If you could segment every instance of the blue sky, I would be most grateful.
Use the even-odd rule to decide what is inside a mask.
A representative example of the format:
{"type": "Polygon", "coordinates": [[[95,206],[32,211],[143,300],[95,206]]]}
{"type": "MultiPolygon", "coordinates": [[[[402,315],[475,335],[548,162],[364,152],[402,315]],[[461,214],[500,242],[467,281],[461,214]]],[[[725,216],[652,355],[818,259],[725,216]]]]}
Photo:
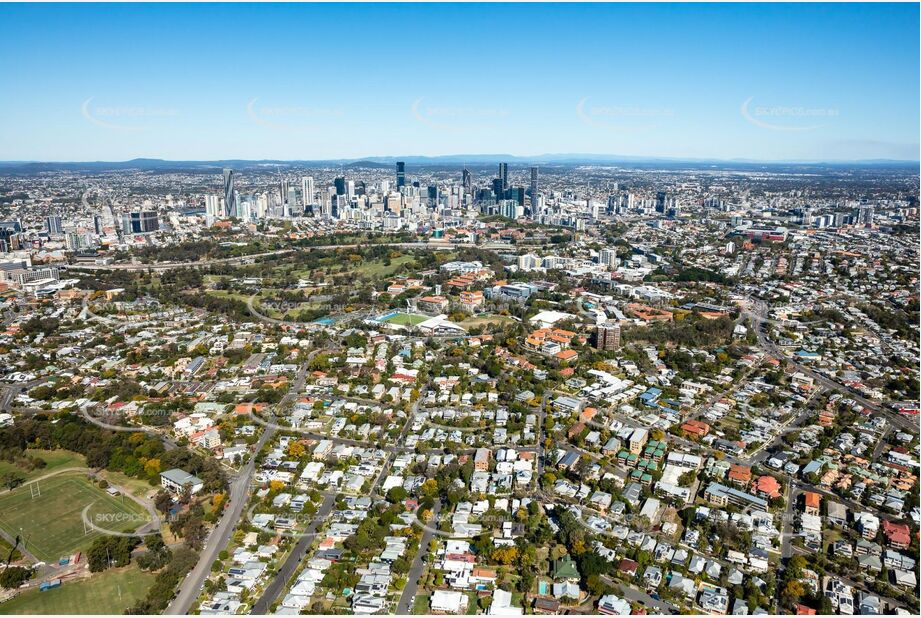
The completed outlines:
{"type": "Polygon", "coordinates": [[[177,159],[259,158],[304,159],[501,152],[523,156],[547,153],[585,153],[698,158],[788,160],[919,159],[919,9],[917,4],[709,5],[383,4],[23,5],[0,5],[0,160],[123,160],[138,157],[177,159]]]}

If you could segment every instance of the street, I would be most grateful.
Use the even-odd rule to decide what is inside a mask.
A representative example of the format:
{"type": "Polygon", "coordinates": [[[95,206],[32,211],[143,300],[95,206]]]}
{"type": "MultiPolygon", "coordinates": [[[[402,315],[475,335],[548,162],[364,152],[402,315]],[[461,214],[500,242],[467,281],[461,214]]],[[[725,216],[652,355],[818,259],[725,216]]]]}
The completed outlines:
{"type": "Polygon", "coordinates": [[[251,609],[249,614],[267,614],[272,604],[286,588],[289,581],[294,574],[315,539],[315,535],[320,525],[326,521],[335,504],[335,494],[327,492],[311,523],[304,531],[303,535],[298,539],[297,543],[285,561],[251,609]]]}
{"type": "MultiPolygon", "coordinates": [[[[407,576],[407,582],[397,606],[396,614],[403,615],[411,613],[419,582],[425,567],[423,559],[428,553],[428,546],[434,534],[433,530],[428,527],[423,530],[418,550],[407,576]]],[[[439,498],[434,505],[430,522],[432,527],[436,527],[441,509],[441,502],[439,498]]]]}

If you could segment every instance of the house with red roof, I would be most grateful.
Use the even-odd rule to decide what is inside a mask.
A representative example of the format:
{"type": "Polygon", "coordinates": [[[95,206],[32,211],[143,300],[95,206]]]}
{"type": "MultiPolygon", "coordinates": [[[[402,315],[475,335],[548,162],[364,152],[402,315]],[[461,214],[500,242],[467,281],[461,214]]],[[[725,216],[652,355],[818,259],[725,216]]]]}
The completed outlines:
{"type": "Polygon", "coordinates": [[[738,485],[747,486],[750,484],[752,477],[752,473],[750,468],[739,464],[732,464],[728,473],[728,480],[733,483],[738,485]]]}
{"type": "Polygon", "coordinates": [[[759,496],[769,499],[775,499],[781,497],[781,485],[774,476],[764,475],[757,478],[753,486],[754,493],[759,496]]]}
{"type": "Polygon", "coordinates": [[[690,436],[700,438],[704,437],[710,432],[710,427],[707,423],[697,420],[691,419],[682,424],[680,428],[690,436]]]}
{"type": "Polygon", "coordinates": [[[911,541],[910,530],[908,524],[900,524],[883,519],[882,523],[884,535],[891,546],[897,549],[907,549],[911,541]]]}

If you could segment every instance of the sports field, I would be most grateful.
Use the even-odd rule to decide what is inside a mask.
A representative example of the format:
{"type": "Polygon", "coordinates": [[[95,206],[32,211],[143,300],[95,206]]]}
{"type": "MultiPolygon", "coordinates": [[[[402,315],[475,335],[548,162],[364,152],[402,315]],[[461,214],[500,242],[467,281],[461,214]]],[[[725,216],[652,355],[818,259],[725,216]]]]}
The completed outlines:
{"type": "Polygon", "coordinates": [[[400,312],[390,314],[386,314],[378,319],[379,321],[402,326],[414,326],[431,318],[425,316],[400,312]]]}
{"type": "Polygon", "coordinates": [[[88,579],[76,581],[67,581],[61,587],[42,592],[36,588],[20,594],[11,600],[0,604],[0,614],[16,615],[31,614],[59,615],[74,614],[121,614],[136,602],[144,597],[156,578],[155,574],[141,571],[137,566],[133,565],[120,569],[111,569],[95,575],[88,579]]]}
{"type": "Polygon", "coordinates": [[[149,516],[145,510],[130,498],[119,496],[113,497],[93,484],[81,473],[65,473],[36,483],[37,487],[27,484],[0,496],[0,527],[12,537],[21,534],[25,542],[25,549],[40,560],[51,562],[80,550],[85,550],[100,533],[84,526],[82,512],[90,504],[86,519],[102,528],[119,532],[136,529],[148,521],[149,516]]]}
{"type": "Polygon", "coordinates": [[[86,467],[85,458],[79,454],[64,450],[27,449],[27,454],[41,458],[46,462],[46,466],[27,471],[7,461],[0,461],[0,475],[11,474],[21,477],[27,481],[42,476],[48,475],[56,470],[71,467],[86,467]]]}

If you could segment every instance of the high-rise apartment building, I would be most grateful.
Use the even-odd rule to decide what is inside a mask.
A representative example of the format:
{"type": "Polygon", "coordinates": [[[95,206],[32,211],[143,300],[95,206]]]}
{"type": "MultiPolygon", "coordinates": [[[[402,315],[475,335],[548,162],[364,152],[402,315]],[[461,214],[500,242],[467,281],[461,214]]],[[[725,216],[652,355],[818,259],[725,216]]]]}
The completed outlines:
{"type": "Polygon", "coordinates": [[[621,343],[621,330],[619,325],[615,324],[604,324],[596,326],[595,337],[595,348],[601,350],[610,351],[618,349],[621,343]]]}
{"type": "Polygon", "coordinates": [[[61,216],[56,215],[52,215],[45,218],[46,231],[51,235],[59,236],[63,234],[63,222],[61,216]]]}
{"type": "Polygon", "coordinates": [[[315,204],[315,189],[314,178],[310,176],[306,176],[302,178],[302,202],[305,207],[315,204]]]}
{"type": "Polygon", "coordinates": [[[538,193],[538,167],[533,165],[530,169],[530,197],[533,205],[535,203],[538,193]]]}
{"type": "Polygon", "coordinates": [[[122,227],[123,233],[132,234],[142,234],[155,232],[159,230],[159,221],[157,211],[134,211],[122,214],[122,227]]]}

